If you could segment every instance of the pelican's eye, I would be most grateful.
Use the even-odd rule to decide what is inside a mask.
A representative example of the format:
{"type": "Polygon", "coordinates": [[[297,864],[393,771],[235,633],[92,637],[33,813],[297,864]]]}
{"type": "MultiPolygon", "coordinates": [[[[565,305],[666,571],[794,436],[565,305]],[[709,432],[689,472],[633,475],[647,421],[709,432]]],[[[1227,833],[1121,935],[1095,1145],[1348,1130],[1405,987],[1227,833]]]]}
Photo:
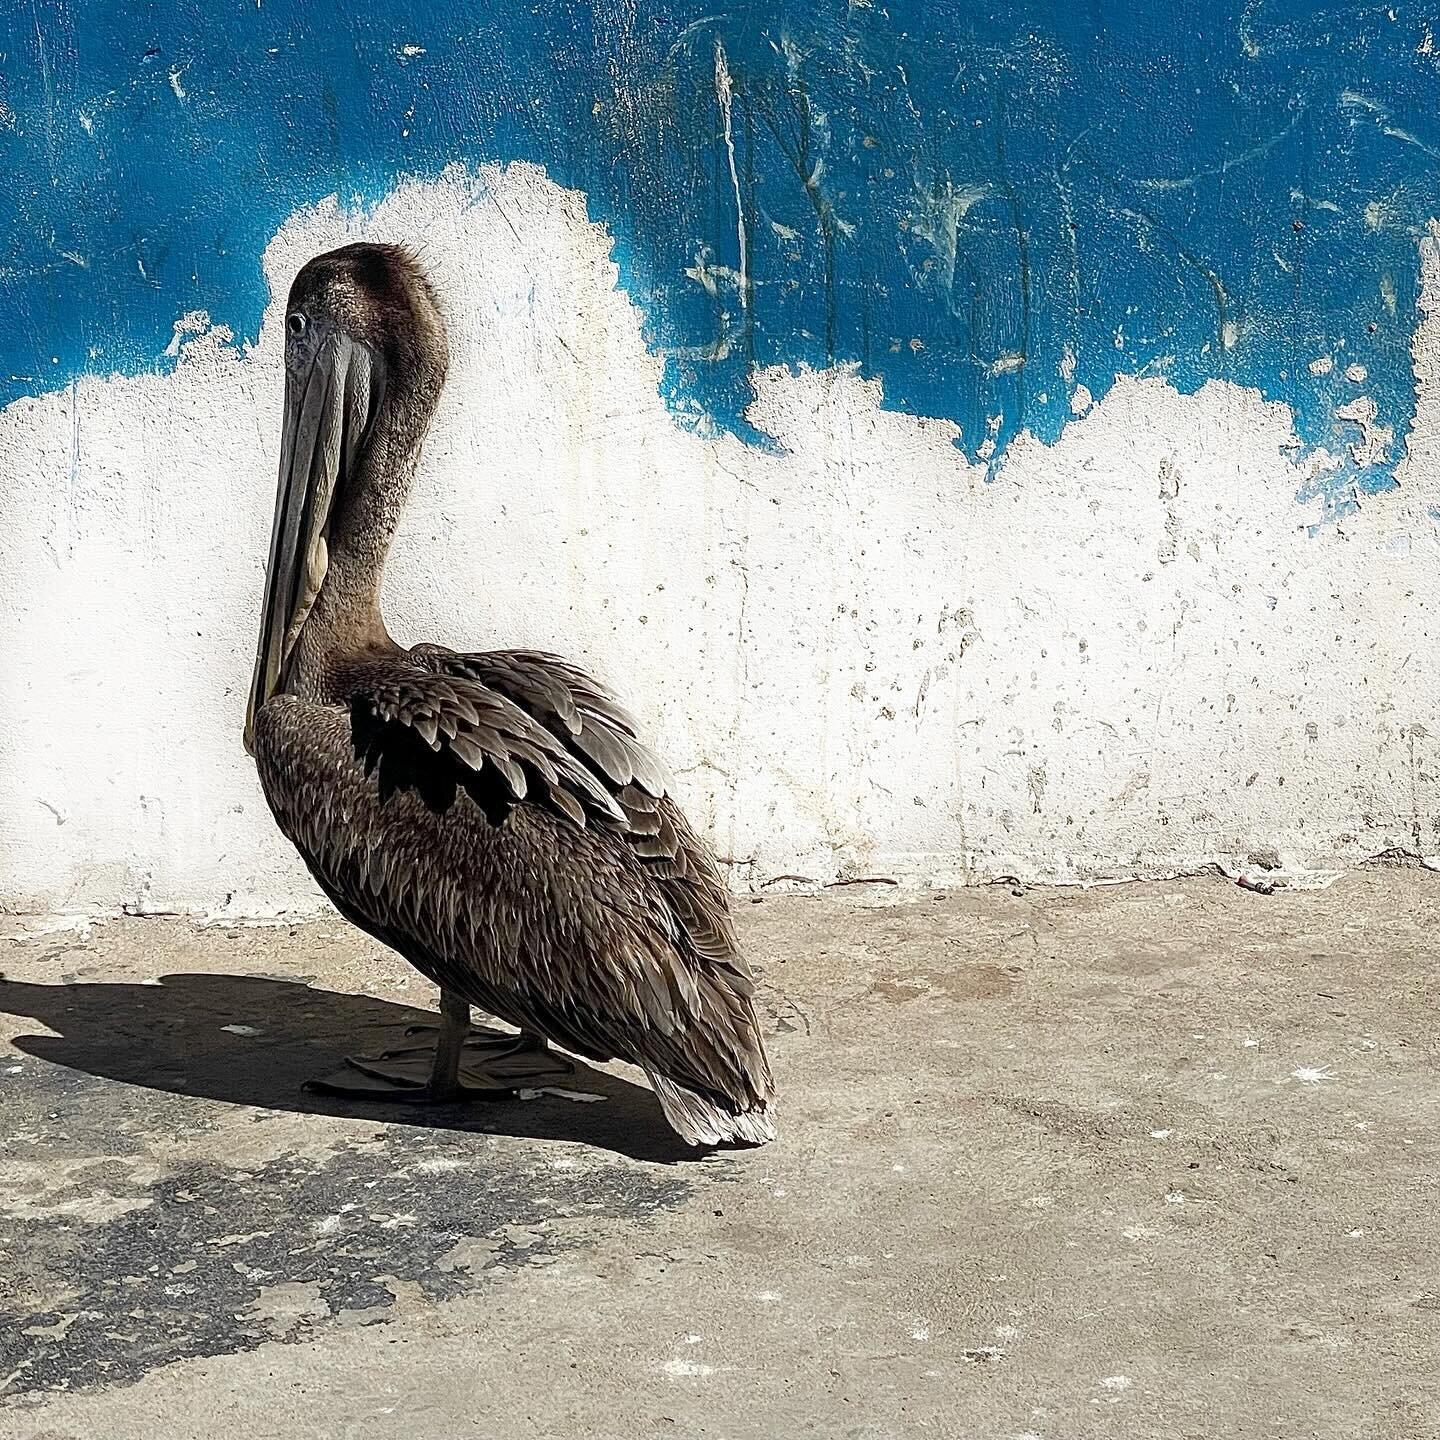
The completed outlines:
{"type": "Polygon", "coordinates": [[[290,333],[297,337],[303,335],[307,327],[307,317],[301,312],[297,311],[289,314],[287,322],[290,333]]]}

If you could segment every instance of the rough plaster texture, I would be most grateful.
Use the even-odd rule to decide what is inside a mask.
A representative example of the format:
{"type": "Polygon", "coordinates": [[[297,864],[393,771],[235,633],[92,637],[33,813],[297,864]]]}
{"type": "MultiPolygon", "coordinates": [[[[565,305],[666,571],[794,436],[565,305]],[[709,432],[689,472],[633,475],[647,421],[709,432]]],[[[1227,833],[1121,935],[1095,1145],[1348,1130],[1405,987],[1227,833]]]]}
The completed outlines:
{"type": "MultiPolygon", "coordinates": [[[[1002,875],[1066,881],[1260,863],[1299,873],[1334,870],[1386,849],[1437,850],[1435,604],[1440,568],[1440,247],[1421,241],[1423,322],[1415,338],[1416,418],[1395,491],[1364,499],[1358,514],[1319,526],[1298,498],[1327,462],[1299,445],[1287,407],[1220,380],[1187,397],[1162,380],[1124,379],[1050,445],[1019,435],[994,479],[957,449],[953,424],[882,410],[879,386],[845,369],[759,372],[749,420],[778,441],[778,452],[679,426],[659,396],[662,374],[583,197],[521,164],[405,184],[363,216],[327,203],[295,214],[265,252],[275,296],[309,254],[358,235],[418,241],[448,308],[453,374],[388,579],[389,613],[396,636],[466,645],[537,644],[584,659],[628,698],[677,771],[683,795],[744,887],[870,876],[943,883],[1002,875]]],[[[0,411],[0,904],[27,910],[307,911],[320,900],[266,814],[239,736],[273,490],[281,384],[277,301],[254,348],[232,346],[221,316],[177,319],[173,374],[82,380],[0,411]]]]}
{"type": "Polygon", "coordinates": [[[74,376],[152,370],[181,311],[206,309],[245,341],[257,338],[268,295],[257,258],[292,211],[333,192],[373,204],[405,177],[434,178],[448,165],[530,161],[585,197],[588,214],[611,228],[622,285],[642,311],[674,414],[744,436],[755,366],[855,362],[899,410],[955,420],[967,456],[998,461],[1023,431],[1054,442],[1083,391],[1101,398],[1119,375],[1166,377],[1187,394],[1213,378],[1245,384],[1295,408],[1298,434],[1337,459],[1314,483],[1333,514],[1349,514],[1351,495],[1390,489],[1415,407],[1408,352],[1420,283],[1415,240],[1440,211],[1434,18],[1418,5],[1317,5],[1311,0],[1212,0],[1201,9],[1116,0],[1098,9],[1061,0],[879,4],[840,0],[579,0],[527,7],[479,0],[350,0],[334,25],[279,4],[127,6],[108,0],[67,0],[66,5],[0,7],[0,135],[7,157],[0,213],[11,246],[0,279],[0,403],[62,386],[74,376]]]}
{"type": "Polygon", "coordinates": [[[1440,1431],[1436,1187],[1440,1149],[1429,959],[1440,918],[1440,876],[1365,868],[1321,894],[1258,896],[1214,878],[1020,895],[1000,885],[892,905],[887,887],[741,905],[742,938],[762,970],[758,1000],[782,1093],[780,1141],[761,1150],[678,1158],[652,1098],[621,1066],[577,1075],[573,1093],[430,1111],[347,1105],[300,1089],[348,1050],[391,1041],[435,993],[402,962],[347,925],[235,929],[138,919],[1,945],[0,1086],[9,1134],[0,1163],[0,1435],[7,1440],[462,1440],[801,1440],[1433,1440],[1440,1431]]]}

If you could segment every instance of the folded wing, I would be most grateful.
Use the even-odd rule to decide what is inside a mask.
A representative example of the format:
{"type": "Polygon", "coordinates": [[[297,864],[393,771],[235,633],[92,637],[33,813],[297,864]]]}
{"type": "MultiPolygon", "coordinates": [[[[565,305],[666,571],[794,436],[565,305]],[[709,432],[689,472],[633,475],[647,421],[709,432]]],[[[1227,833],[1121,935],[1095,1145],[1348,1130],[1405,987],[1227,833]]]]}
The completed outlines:
{"type": "Polygon", "coordinates": [[[738,949],[723,882],[706,848],[668,793],[666,773],[615,699],[575,666],[526,650],[463,655],[426,645],[346,676],[348,715],[293,696],[277,696],[259,712],[256,753],[276,815],[341,911],[475,1004],[596,1060],[621,1057],[646,1068],[675,1127],[696,1142],[770,1138],[773,1084],[754,1013],[752,977],[738,949]],[[453,803],[462,789],[485,814],[453,803]]]}

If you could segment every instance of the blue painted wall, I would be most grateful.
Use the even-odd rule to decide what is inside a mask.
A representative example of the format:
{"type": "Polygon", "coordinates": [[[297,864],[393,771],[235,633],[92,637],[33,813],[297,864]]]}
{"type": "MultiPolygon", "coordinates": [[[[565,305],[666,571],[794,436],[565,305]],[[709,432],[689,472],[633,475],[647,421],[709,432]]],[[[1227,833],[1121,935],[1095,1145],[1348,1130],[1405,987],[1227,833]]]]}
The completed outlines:
{"type": "Polygon", "coordinates": [[[0,216],[8,252],[0,266],[0,399],[55,387],[81,372],[159,366],[178,314],[199,308],[253,337],[266,299],[259,258],[272,232],[296,206],[330,194],[374,200],[402,174],[433,174],[451,161],[531,159],[588,196],[592,214],[614,230],[625,288],[645,310],[677,415],[741,430],[751,364],[852,361],[884,381],[888,404],[959,421],[971,456],[993,432],[997,456],[1022,427],[1053,440],[1067,417],[1074,380],[1100,397],[1119,373],[1165,375],[1183,390],[1223,376],[1293,405],[1305,441],[1338,448],[1359,437],[1333,410],[1359,393],[1342,371],[1356,362],[1397,441],[1388,464],[1331,477],[1332,496],[1387,486],[1414,406],[1408,342],[1417,320],[1417,239],[1440,206],[1440,50],[1420,5],[1208,0],[1196,7],[1117,0],[669,5],[643,0],[529,4],[219,0],[158,4],[38,0],[0,15],[0,216]],[[1335,371],[1315,377],[1307,363],[1334,353],[1335,371]]]}

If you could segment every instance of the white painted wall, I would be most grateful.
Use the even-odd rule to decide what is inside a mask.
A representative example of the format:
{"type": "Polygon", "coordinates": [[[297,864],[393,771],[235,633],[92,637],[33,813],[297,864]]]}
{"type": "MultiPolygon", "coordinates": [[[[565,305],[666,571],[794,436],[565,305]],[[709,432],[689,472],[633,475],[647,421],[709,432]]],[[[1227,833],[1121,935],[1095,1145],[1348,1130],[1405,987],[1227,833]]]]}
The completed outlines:
{"type": "MultiPolygon", "coordinates": [[[[291,217],[264,256],[276,297],[308,255],[355,236],[420,240],[452,325],[453,375],[388,578],[389,615],[396,636],[467,646],[538,644],[583,658],[627,696],[678,773],[685,799],[744,884],[875,875],[945,883],[999,875],[1065,881],[1174,871],[1274,850],[1290,870],[1338,869],[1389,847],[1440,851],[1436,637],[1440,498],[1440,240],[1423,242],[1426,320],[1415,340],[1419,411],[1399,489],[1313,535],[1295,495],[1320,459],[1301,457],[1287,408],[1221,382],[1184,397],[1161,381],[1123,380],[1051,448],[1022,437],[992,484],[952,446],[953,426],[881,411],[879,389],[847,371],[763,374],[751,418],[786,446],[780,457],[683,429],[658,399],[659,369],[583,198],[521,165],[406,185],[365,218],[326,205],[291,217]]],[[[0,905],[21,910],[183,910],[251,914],[318,908],[319,898],[267,813],[239,739],[274,486],[281,385],[279,301],[253,350],[195,316],[179,323],[174,374],[90,380],[0,411],[0,905]]]]}

